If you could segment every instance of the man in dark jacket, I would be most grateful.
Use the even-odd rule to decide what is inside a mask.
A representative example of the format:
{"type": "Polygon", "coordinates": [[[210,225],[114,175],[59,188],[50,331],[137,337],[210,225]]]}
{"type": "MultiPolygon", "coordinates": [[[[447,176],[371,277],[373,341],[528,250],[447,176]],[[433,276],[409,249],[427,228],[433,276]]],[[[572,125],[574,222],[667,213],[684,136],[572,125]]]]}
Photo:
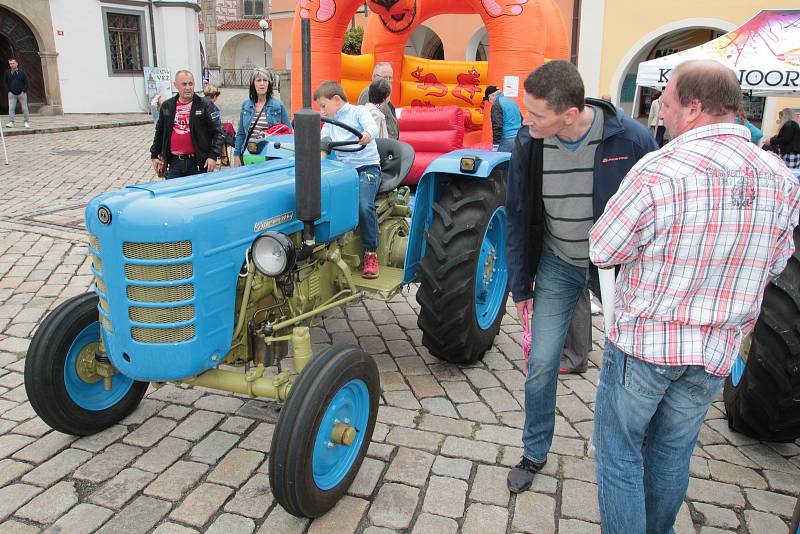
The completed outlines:
{"type": "Polygon", "coordinates": [[[8,92],[9,116],[9,121],[6,126],[10,128],[14,127],[15,114],[18,101],[24,116],[24,127],[29,129],[29,111],[27,103],[28,77],[25,71],[18,68],[18,61],[14,58],[9,58],[8,63],[10,68],[4,74],[4,82],[8,92]]]}
{"type": "Polygon", "coordinates": [[[602,213],[608,200],[615,193],[628,170],[645,154],[658,148],[646,127],[626,117],[609,102],[584,98],[584,86],[577,68],[565,61],[550,61],[531,73],[524,82],[526,114],[512,153],[508,182],[506,206],[508,223],[506,247],[512,296],[520,318],[525,310],[531,314],[532,342],[525,386],[525,424],[523,430],[523,458],[508,474],[508,489],[516,493],[529,489],[535,475],[546,462],[554,431],[557,378],[564,340],[577,302],[591,277],[588,244],[589,229],[602,213]]]}
{"type": "Polygon", "coordinates": [[[167,179],[213,171],[220,154],[220,148],[223,137],[214,120],[215,109],[211,102],[195,94],[193,73],[185,70],[176,72],[174,84],[179,94],[163,102],[155,130],[154,140],[150,150],[153,166],[158,176],[164,176],[165,170],[167,179]]]}

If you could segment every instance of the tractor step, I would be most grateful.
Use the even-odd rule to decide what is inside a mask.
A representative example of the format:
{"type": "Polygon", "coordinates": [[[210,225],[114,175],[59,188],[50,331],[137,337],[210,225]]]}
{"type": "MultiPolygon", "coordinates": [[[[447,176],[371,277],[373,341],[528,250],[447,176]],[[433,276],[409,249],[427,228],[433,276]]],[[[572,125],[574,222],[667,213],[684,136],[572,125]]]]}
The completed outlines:
{"type": "Polygon", "coordinates": [[[359,274],[354,275],[353,280],[357,288],[369,292],[388,292],[396,290],[402,283],[404,270],[402,268],[390,267],[381,265],[379,269],[379,277],[376,279],[365,279],[359,274]]]}

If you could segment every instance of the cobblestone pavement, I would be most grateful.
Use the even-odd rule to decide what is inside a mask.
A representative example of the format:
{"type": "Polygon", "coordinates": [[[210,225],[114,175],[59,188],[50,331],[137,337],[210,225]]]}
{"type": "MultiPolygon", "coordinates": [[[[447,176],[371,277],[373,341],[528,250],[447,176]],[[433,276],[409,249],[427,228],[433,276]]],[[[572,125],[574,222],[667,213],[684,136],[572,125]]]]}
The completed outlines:
{"type": "MultiPolygon", "coordinates": [[[[556,432],[550,460],[531,491],[512,497],[505,487],[506,472],[520,457],[522,387],[520,329],[513,316],[506,316],[495,345],[480,364],[462,368],[440,363],[422,347],[413,289],[389,303],[367,301],[330,314],[313,333],[316,342],[351,341],[373,353],[382,373],[383,397],[373,443],[349,494],[327,515],[311,523],[290,516],[275,504],[268,485],[267,460],[275,420],[261,403],[232,395],[171,387],[151,392],[132,415],[99,435],[79,439],[50,430],[32,411],[23,386],[24,356],[33,332],[45,314],[65,298],[89,290],[91,280],[81,217],[83,204],[97,193],[153,178],[146,152],[152,129],[151,125],[16,137],[8,139],[13,165],[0,167],[0,462],[0,533],[63,532],[187,533],[192,532],[409,532],[420,533],[471,532],[599,533],[594,469],[589,444],[598,371],[595,364],[583,375],[560,378],[556,432]]],[[[719,401],[710,410],[692,461],[688,498],[679,515],[676,532],[784,533],[800,488],[800,445],[760,443],[729,431],[719,401]]],[[[593,361],[599,361],[600,332],[595,328],[593,361]]]]}

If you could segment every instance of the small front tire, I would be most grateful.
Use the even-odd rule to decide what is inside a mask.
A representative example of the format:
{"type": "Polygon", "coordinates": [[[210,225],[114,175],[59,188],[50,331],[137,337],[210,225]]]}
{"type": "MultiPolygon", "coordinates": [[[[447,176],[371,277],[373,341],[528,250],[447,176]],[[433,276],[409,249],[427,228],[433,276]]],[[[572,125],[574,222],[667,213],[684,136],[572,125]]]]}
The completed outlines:
{"type": "Polygon", "coordinates": [[[68,299],[47,316],[35,334],[28,351],[25,364],[25,387],[28,398],[34,410],[49,426],[58,431],[79,436],[90,435],[105,429],[127,416],[138,406],[148,387],[148,383],[137,381],[118,373],[111,377],[111,388],[107,390],[104,386],[102,377],[96,375],[87,377],[87,372],[81,370],[80,361],[93,353],[100,338],[100,324],[98,318],[98,297],[93,293],[85,293],[68,299]]]}
{"type": "Polygon", "coordinates": [[[304,369],[292,387],[273,435],[269,464],[270,485],[276,499],[286,511],[296,516],[314,518],[323,515],[335,505],[346,492],[357,473],[370,443],[377,416],[380,391],[380,379],[377,366],[372,357],[355,346],[331,347],[314,358],[304,369]],[[335,426],[343,424],[356,431],[350,434],[353,439],[350,445],[342,444],[332,437],[335,426]]]}

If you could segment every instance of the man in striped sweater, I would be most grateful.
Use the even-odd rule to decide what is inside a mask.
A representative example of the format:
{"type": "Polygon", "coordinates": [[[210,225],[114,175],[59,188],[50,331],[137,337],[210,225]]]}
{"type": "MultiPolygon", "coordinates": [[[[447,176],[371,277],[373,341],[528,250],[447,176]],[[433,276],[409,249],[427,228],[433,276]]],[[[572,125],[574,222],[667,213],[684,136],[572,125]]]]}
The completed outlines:
{"type": "Polygon", "coordinates": [[[514,146],[509,173],[506,206],[508,218],[507,247],[511,293],[520,317],[525,309],[531,312],[532,344],[525,387],[525,424],[523,430],[523,457],[508,475],[508,487],[513,493],[524,491],[531,486],[534,476],[545,464],[554,432],[557,377],[564,340],[578,299],[591,280],[596,280],[596,269],[590,268],[588,234],[593,222],[597,220],[628,170],[645,154],[658,148],[646,127],[626,117],[611,102],[584,98],[583,82],[576,68],[567,61],[550,61],[531,73],[524,82],[526,115],[514,146]]]}

